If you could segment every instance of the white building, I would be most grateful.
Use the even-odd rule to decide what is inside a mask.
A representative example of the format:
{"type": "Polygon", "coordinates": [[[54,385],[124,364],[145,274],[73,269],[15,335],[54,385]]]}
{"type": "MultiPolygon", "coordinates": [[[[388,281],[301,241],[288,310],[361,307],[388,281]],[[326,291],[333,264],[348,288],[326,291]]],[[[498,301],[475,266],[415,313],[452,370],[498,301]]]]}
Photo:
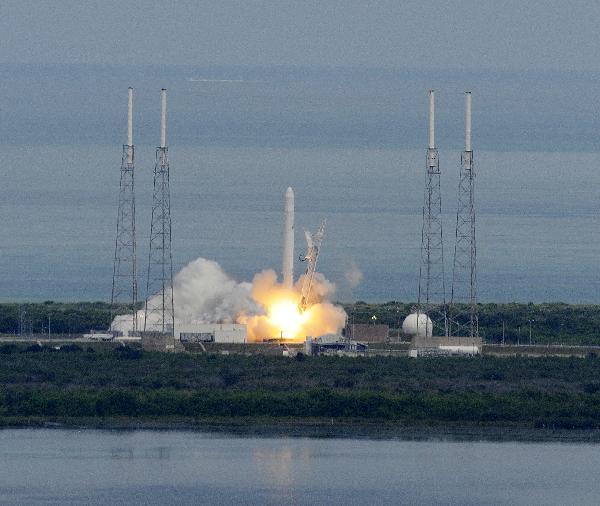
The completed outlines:
{"type": "Polygon", "coordinates": [[[204,342],[227,343],[247,343],[247,332],[246,325],[229,323],[196,323],[176,324],[176,337],[183,342],[204,342]]]}

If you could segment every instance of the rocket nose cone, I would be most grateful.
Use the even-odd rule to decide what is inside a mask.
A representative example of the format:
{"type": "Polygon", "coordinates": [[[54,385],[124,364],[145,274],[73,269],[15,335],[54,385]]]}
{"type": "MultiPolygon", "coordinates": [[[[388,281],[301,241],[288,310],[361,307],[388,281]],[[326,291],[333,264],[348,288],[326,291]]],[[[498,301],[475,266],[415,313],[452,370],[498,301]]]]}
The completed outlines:
{"type": "Polygon", "coordinates": [[[286,196],[293,196],[294,194],[293,189],[290,187],[288,187],[286,191],[286,196]]]}

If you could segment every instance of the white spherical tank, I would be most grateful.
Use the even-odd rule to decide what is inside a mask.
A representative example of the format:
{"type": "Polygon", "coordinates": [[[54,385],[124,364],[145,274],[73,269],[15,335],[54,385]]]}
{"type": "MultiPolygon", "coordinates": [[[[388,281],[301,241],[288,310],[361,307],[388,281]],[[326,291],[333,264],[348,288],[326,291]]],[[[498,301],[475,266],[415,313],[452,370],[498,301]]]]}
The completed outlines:
{"type": "Polygon", "coordinates": [[[404,320],[402,326],[402,332],[406,335],[424,337],[431,337],[433,326],[432,321],[425,313],[410,313],[404,320]]]}

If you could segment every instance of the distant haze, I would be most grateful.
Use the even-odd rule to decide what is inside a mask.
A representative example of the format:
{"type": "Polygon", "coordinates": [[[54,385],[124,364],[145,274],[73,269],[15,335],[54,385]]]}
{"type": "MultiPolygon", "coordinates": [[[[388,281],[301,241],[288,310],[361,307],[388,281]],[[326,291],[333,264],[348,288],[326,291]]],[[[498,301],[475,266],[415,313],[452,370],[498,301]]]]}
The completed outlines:
{"type": "Polygon", "coordinates": [[[157,92],[162,85],[170,89],[171,137],[174,143],[213,145],[292,146],[361,146],[416,147],[424,145],[426,90],[438,89],[439,145],[461,149],[462,92],[468,88],[474,95],[474,139],[476,148],[492,150],[596,150],[599,129],[597,83],[600,76],[599,35],[600,4],[593,2],[539,1],[535,2],[419,1],[237,2],[65,1],[3,1],[0,24],[3,40],[0,49],[0,142],[22,144],[34,142],[55,144],[120,143],[123,137],[124,91],[129,84],[136,88],[136,130],[139,142],[156,144],[157,92]]]}
{"type": "Polygon", "coordinates": [[[284,190],[291,185],[296,193],[296,257],[303,249],[302,229],[314,230],[325,216],[328,226],[318,269],[337,285],[337,300],[416,300],[427,127],[427,90],[436,89],[436,137],[441,161],[447,284],[452,260],[460,151],[464,148],[464,90],[473,92],[473,142],[477,179],[478,295],[481,300],[598,302],[600,280],[597,274],[600,238],[597,216],[600,187],[600,133],[598,85],[600,81],[600,2],[575,1],[297,1],[51,1],[3,0],[0,12],[0,144],[6,176],[0,186],[0,207],[5,218],[0,229],[4,241],[0,245],[0,299],[108,299],[110,295],[121,146],[126,141],[127,87],[134,86],[134,129],[139,273],[142,287],[146,270],[154,148],[159,143],[160,87],[169,88],[168,143],[170,147],[174,266],[176,271],[198,257],[217,261],[235,282],[250,281],[258,271],[280,266],[284,190]]]}
{"type": "Polygon", "coordinates": [[[464,122],[464,90],[473,90],[473,132],[475,149],[543,151],[597,151],[599,126],[596,87],[600,73],[521,72],[484,70],[459,72],[446,70],[380,69],[304,67],[178,66],[66,65],[0,64],[0,142],[14,144],[120,144],[125,141],[126,89],[131,84],[135,89],[135,143],[158,144],[159,91],[162,86],[169,88],[169,144],[293,147],[311,146],[415,148],[426,144],[426,95],[429,88],[437,89],[437,142],[442,148],[462,149],[464,122]]]}
{"type": "Polygon", "coordinates": [[[534,0],[526,3],[519,0],[489,1],[384,0],[375,2],[357,0],[301,1],[294,0],[230,1],[107,0],[100,2],[85,0],[42,2],[34,0],[4,0],[0,28],[3,35],[0,61],[5,63],[136,64],[296,66],[427,69],[436,72],[440,69],[457,69],[599,71],[597,21],[600,17],[600,4],[593,1],[534,0]]]}

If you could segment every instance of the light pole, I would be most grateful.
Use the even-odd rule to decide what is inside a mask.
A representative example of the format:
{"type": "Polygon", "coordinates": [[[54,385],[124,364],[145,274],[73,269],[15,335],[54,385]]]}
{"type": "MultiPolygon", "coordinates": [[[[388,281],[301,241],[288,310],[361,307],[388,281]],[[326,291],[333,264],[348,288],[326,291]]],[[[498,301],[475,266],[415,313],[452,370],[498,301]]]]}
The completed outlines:
{"type": "Polygon", "coordinates": [[[27,313],[23,310],[21,310],[20,313],[20,319],[19,324],[20,322],[20,327],[19,332],[20,336],[23,336],[26,331],[24,327],[25,325],[25,317],[27,313]]]}
{"type": "Polygon", "coordinates": [[[559,342],[562,343],[564,339],[564,322],[561,322],[560,325],[560,331],[559,338],[559,342]]]}
{"type": "Polygon", "coordinates": [[[532,345],[532,323],[536,322],[535,321],[534,319],[530,319],[529,321],[528,319],[529,327],[529,345],[532,345]]]}

